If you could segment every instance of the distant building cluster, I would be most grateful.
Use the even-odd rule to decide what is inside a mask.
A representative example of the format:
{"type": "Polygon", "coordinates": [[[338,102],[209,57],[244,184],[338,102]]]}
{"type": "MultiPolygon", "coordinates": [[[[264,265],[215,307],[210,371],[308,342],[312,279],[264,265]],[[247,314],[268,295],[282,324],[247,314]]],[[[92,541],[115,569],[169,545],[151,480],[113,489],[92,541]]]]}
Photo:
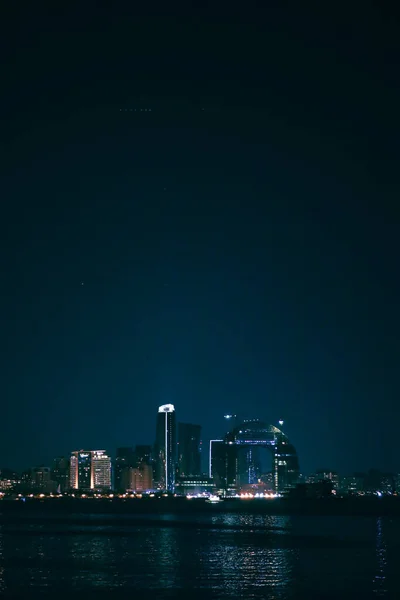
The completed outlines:
{"type": "Polygon", "coordinates": [[[51,494],[77,491],[87,494],[104,493],[114,491],[119,493],[130,492],[148,492],[160,490],[170,493],[177,491],[211,489],[210,482],[204,482],[201,469],[201,425],[177,423],[175,409],[171,403],[159,407],[157,414],[155,443],[151,445],[136,445],[136,447],[123,447],[117,448],[114,461],[105,450],[83,449],[72,451],[69,457],[58,457],[54,459],[52,467],[42,466],[30,469],[20,474],[7,470],[0,471],[0,493],[15,490],[36,493],[51,494]]]}
{"type": "Polygon", "coordinates": [[[219,439],[210,440],[208,451],[208,473],[202,472],[202,446],[200,425],[188,423],[177,423],[175,407],[169,403],[157,408],[155,444],[118,447],[114,459],[104,450],[87,449],[75,450],[67,457],[56,457],[51,466],[41,466],[29,469],[19,474],[7,469],[0,470],[0,494],[19,492],[23,494],[72,494],[97,495],[111,493],[124,494],[128,493],[137,494],[161,492],[171,494],[191,496],[217,494],[221,496],[268,497],[274,494],[307,497],[396,494],[400,489],[400,477],[375,470],[341,477],[335,472],[328,469],[322,469],[308,476],[301,475],[296,449],[282,429],[283,421],[279,421],[278,427],[256,419],[248,419],[237,423],[236,415],[224,415],[230,429],[219,439]],[[270,468],[265,468],[265,459],[265,448],[270,459],[270,468]]]}

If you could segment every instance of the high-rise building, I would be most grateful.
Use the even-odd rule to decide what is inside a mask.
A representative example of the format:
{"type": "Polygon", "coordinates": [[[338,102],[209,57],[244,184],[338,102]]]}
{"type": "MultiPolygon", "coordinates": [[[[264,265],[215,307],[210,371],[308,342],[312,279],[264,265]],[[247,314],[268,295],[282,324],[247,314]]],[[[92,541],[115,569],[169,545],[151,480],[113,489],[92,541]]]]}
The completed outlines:
{"type": "Polygon", "coordinates": [[[214,481],[217,490],[222,490],[227,493],[235,491],[237,486],[237,467],[238,463],[236,446],[219,440],[210,440],[210,457],[211,475],[214,481]]]}
{"type": "Polygon", "coordinates": [[[70,470],[69,465],[69,460],[64,457],[56,457],[53,461],[51,476],[52,480],[54,481],[61,492],[65,491],[69,486],[69,474],[70,470]]]}
{"type": "Polygon", "coordinates": [[[111,460],[109,456],[103,451],[92,451],[92,472],[93,488],[99,490],[109,490],[111,487],[111,460]]]}
{"type": "Polygon", "coordinates": [[[111,486],[111,460],[104,450],[93,450],[87,451],[81,450],[72,452],[70,462],[70,487],[74,489],[86,490],[95,489],[109,489],[111,486]]]}
{"type": "Polygon", "coordinates": [[[133,491],[140,492],[146,491],[152,489],[153,485],[153,473],[151,465],[143,464],[137,468],[133,468],[129,469],[129,480],[128,489],[133,491]]]}
{"type": "Polygon", "coordinates": [[[87,490],[92,488],[91,477],[91,452],[82,450],[72,452],[70,459],[70,487],[73,489],[78,489],[87,490]]]}
{"type": "Polygon", "coordinates": [[[192,424],[182,423],[178,423],[178,469],[180,477],[195,477],[200,476],[201,472],[201,426],[192,424]]]}
{"type": "Polygon", "coordinates": [[[136,466],[136,462],[135,453],[132,447],[121,447],[117,449],[115,463],[115,471],[114,486],[116,490],[122,490],[127,488],[127,482],[125,474],[127,473],[129,468],[132,468],[136,466]]]}
{"type": "Polygon", "coordinates": [[[159,488],[174,492],[176,461],[176,420],[175,409],[172,404],[167,404],[159,407],[157,418],[155,450],[156,472],[156,481],[159,488]]]}

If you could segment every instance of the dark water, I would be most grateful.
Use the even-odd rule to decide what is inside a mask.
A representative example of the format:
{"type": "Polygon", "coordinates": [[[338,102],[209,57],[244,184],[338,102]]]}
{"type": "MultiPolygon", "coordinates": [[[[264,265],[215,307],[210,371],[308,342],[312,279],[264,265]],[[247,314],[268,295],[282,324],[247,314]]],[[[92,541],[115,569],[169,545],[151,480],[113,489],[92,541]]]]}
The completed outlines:
{"type": "Polygon", "coordinates": [[[139,518],[132,518],[132,524],[122,523],[118,516],[107,516],[99,523],[99,514],[94,519],[74,517],[56,523],[41,520],[34,524],[3,521],[0,527],[0,598],[68,597],[81,598],[118,597],[163,598],[269,598],[275,600],[297,598],[400,598],[400,520],[345,517],[292,517],[227,514],[222,513],[217,515],[158,516],[141,524],[139,518]]]}

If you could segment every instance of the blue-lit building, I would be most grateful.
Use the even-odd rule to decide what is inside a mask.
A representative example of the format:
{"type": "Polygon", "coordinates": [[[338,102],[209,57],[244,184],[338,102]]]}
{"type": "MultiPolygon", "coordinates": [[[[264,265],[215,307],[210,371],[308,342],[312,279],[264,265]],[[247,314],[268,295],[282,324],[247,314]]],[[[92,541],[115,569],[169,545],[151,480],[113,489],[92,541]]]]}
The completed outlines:
{"type": "Polygon", "coordinates": [[[228,492],[239,491],[243,486],[257,483],[261,475],[260,449],[266,448],[270,451],[272,460],[272,474],[275,492],[280,492],[295,485],[299,476],[299,463],[296,450],[282,430],[272,425],[267,424],[257,419],[244,421],[226,434],[223,440],[210,442],[210,473],[214,479],[217,488],[228,492]]]}

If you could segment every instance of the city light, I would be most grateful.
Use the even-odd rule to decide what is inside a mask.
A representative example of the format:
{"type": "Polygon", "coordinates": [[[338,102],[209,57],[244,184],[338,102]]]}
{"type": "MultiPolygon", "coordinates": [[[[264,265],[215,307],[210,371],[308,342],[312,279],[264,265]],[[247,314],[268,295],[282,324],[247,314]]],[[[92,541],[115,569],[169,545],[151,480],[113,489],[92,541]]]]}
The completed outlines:
{"type": "Polygon", "coordinates": [[[158,410],[159,413],[168,412],[174,412],[175,410],[174,405],[170,404],[166,404],[161,406],[160,406],[158,410]]]}
{"type": "MultiPolygon", "coordinates": [[[[19,475],[8,470],[0,479],[0,499],[24,500],[37,499],[48,501],[53,497],[92,500],[105,499],[176,498],[198,499],[208,503],[219,502],[223,499],[258,500],[288,497],[303,499],[329,497],[339,499],[347,496],[356,498],[397,498],[400,487],[400,475],[374,471],[342,477],[332,470],[319,470],[308,476],[301,475],[296,450],[286,434],[272,423],[253,418],[236,421],[237,415],[228,413],[223,416],[230,423],[228,432],[219,439],[210,439],[208,453],[208,477],[201,470],[201,425],[176,423],[175,407],[171,403],[158,406],[157,425],[157,451],[150,446],[138,446],[138,454],[131,448],[118,448],[116,463],[120,468],[112,478],[113,462],[105,450],[80,450],[71,452],[70,457],[56,457],[52,467],[39,466],[19,475]],[[257,462],[257,448],[267,448],[271,453],[272,463],[269,471],[262,472],[257,462]],[[244,450],[245,461],[238,460],[244,450]]],[[[281,429],[285,421],[279,418],[278,423],[281,429]]]]}

